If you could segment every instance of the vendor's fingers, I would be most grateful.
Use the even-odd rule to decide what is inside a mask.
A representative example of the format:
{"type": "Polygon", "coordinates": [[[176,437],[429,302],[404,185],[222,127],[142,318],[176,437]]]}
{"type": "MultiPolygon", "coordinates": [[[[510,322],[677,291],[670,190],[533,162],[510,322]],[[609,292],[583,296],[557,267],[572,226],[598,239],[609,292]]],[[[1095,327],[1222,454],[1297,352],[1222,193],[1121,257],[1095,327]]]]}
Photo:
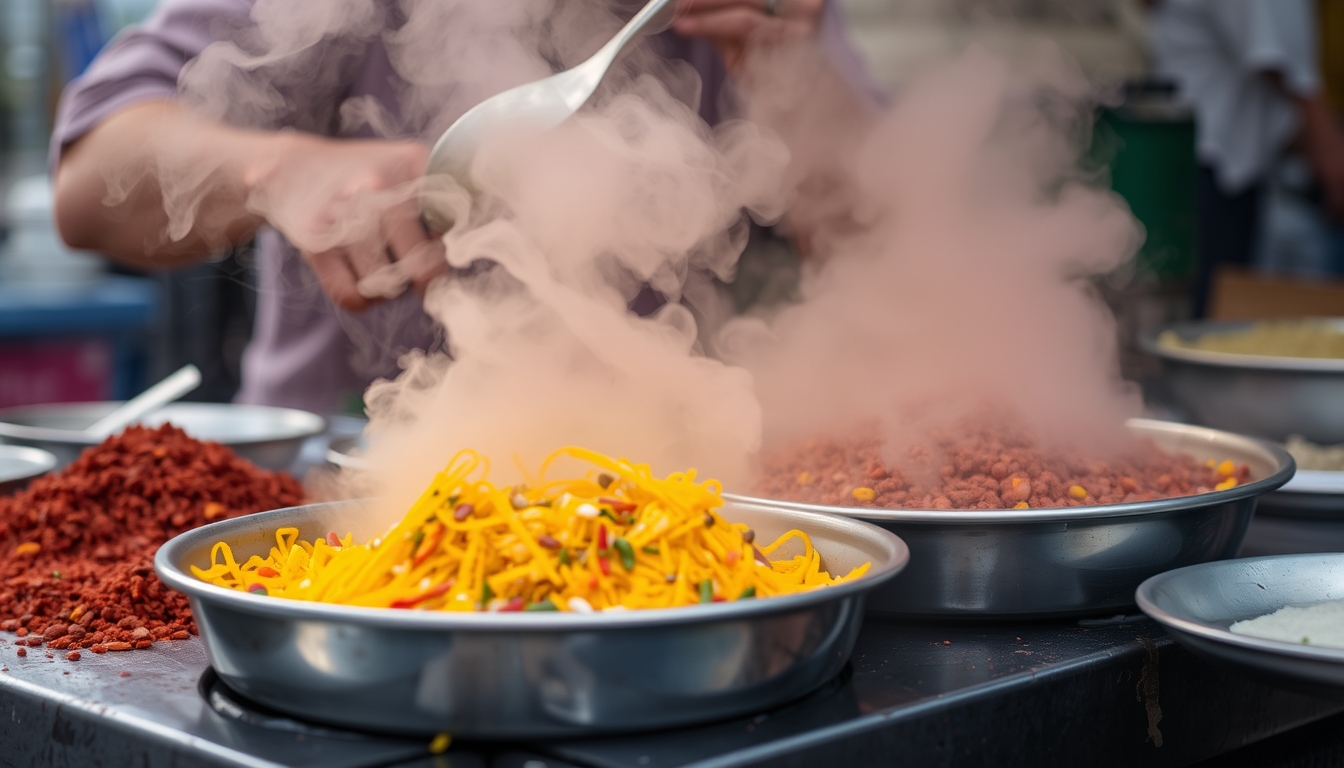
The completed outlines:
{"type": "Polygon", "coordinates": [[[382,224],[392,256],[398,263],[401,272],[414,287],[421,289],[436,275],[447,271],[446,256],[442,239],[429,234],[421,222],[416,201],[407,201],[388,210],[384,216],[382,224]]]}
{"type": "Polygon", "coordinates": [[[418,292],[423,294],[429,284],[437,277],[450,274],[444,243],[441,239],[436,238],[421,243],[414,247],[403,256],[400,262],[403,266],[403,271],[410,280],[413,288],[418,292]]]}
{"type": "Polygon", "coordinates": [[[724,43],[740,43],[746,41],[763,41],[780,40],[809,34],[813,28],[811,21],[768,17],[759,12],[740,7],[731,7],[726,9],[690,15],[676,21],[674,28],[680,35],[695,37],[702,37],[724,43]]]}
{"type": "Polygon", "coordinates": [[[359,311],[368,307],[370,302],[357,289],[358,279],[345,252],[339,249],[335,249],[318,253],[304,253],[303,256],[313,270],[323,290],[338,306],[351,311],[359,311]]]}

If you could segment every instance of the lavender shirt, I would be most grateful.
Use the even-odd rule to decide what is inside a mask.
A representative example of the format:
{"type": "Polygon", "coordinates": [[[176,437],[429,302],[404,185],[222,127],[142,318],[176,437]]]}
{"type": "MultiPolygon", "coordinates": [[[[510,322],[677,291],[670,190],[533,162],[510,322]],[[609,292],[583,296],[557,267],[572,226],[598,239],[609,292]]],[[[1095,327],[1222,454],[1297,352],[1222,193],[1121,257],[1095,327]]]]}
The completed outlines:
{"type": "MultiPolygon", "coordinates": [[[[336,308],[320,289],[315,276],[293,248],[277,231],[266,226],[257,235],[258,302],[253,337],[243,357],[243,383],[238,402],[297,407],[319,412],[337,411],[343,398],[360,393],[373,379],[397,374],[396,359],[409,350],[443,343],[415,296],[407,295],[355,315],[336,308]]],[[[234,31],[249,26],[253,0],[164,0],[144,24],[125,31],[105,47],[86,72],[67,87],[61,99],[51,146],[52,168],[57,166],[62,150],[111,114],[134,103],[178,98],[181,69],[211,43],[231,37],[234,31]]],[[[374,99],[395,116],[400,82],[379,37],[353,45],[345,41],[317,81],[286,82],[282,72],[266,83],[282,95],[285,108],[269,120],[266,127],[295,129],[332,136],[366,137],[373,135],[368,127],[342,131],[337,107],[354,99],[374,99]]],[[[721,59],[706,41],[688,39],[665,33],[656,40],[661,54],[690,63],[702,79],[700,113],[705,120],[716,123],[725,74],[721,59]]],[[[830,2],[823,19],[820,41],[838,71],[858,92],[874,92],[857,54],[846,40],[837,3],[830,2]]],[[[431,125],[404,125],[403,136],[433,135],[431,125]]]]}

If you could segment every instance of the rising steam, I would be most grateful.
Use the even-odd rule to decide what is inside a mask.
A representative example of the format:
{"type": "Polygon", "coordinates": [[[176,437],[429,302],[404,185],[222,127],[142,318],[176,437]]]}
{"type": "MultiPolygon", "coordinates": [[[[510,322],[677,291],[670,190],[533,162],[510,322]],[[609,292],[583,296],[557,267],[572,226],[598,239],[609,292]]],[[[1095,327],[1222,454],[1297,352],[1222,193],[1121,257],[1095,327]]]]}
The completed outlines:
{"type": "Polygon", "coordinates": [[[1087,82],[1063,62],[1047,55],[1013,68],[984,52],[972,51],[913,82],[871,132],[853,164],[852,180],[867,226],[828,238],[823,263],[804,278],[801,302],[782,311],[771,324],[739,323],[725,330],[724,349],[754,373],[770,443],[815,435],[843,435],[858,425],[879,419],[889,446],[901,448],[977,409],[989,406],[1030,426],[1045,442],[1103,452],[1123,437],[1123,418],[1137,411],[1138,397],[1119,378],[1114,320],[1088,282],[1130,260],[1142,236],[1123,201],[1078,179],[1077,162],[1089,125],[1087,82]]]}

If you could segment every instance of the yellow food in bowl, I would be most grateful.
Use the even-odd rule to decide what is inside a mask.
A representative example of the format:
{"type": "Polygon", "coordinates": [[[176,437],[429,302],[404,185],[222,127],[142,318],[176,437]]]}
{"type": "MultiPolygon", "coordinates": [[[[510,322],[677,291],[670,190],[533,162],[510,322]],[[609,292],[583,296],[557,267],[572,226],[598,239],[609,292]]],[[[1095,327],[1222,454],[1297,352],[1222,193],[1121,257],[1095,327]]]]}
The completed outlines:
{"type": "Polygon", "coordinates": [[[1166,331],[1159,336],[1159,344],[1166,347],[1251,355],[1308,358],[1344,359],[1344,330],[1328,319],[1299,320],[1258,322],[1244,330],[1206,333],[1194,341],[1185,341],[1172,331],[1166,331]]]}
{"type": "Polygon", "coordinates": [[[196,577],[218,586],[255,594],[357,606],[450,611],[592,611],[673,607],[784,595],[855,579],[868,571],[867,563],[838,578],[827,573],[806,532],[790,530],[770,544],[755,545],[755,533],[745,524],[727,522],[717,513],[723,502],[718,481],[697,481],[694,470],[657,479],[648,467],[573,447],[557,450],[543,463],[536,487],[501,487],[488,482],[489,464],[473,451],[460,452],[436,477],[402,521],[380,537],[360,545],[333,532],[311,542],[300,540],[297,528],[278,528],[270,553],[238,563],[226,541],[214,544],[209,568],[191,567],[196,577]],[[558,458],[567,456],[594,465],[589,477],[546,481],[546,469],[558,458]],[[773,561],[768,557],[792,540],[801,552],[773,561]]]}

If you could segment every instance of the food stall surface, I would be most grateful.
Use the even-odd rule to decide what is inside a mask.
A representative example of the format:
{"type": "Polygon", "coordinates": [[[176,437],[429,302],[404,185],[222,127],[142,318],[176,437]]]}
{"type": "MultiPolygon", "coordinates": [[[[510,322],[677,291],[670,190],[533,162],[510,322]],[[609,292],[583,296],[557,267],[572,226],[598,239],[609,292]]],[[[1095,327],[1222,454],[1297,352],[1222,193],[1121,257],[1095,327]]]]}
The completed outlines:
{"type": "Polygon", "coordinates": [[[923,624],[869,617],[843,675],[799,702],[753,716],[671,731],[545,743],[454,743],[446,754],[430,756],[427,740],[379,736],[322,728],[258,709],[220,685],[208,668],[202,644],[196,638],[129,653],[84,654],[74,663],[36,648],[20,659],[9,635],[0,652],[0,764],[8,766],[299,766],[429,768],[496,766],[513,768],[830,765],[1188,765],[1344,710],[1344,705],[1275,688],[1197,659],[1175,645],[1157,624],[1137,616],[1118,621],[923,624]]]}

